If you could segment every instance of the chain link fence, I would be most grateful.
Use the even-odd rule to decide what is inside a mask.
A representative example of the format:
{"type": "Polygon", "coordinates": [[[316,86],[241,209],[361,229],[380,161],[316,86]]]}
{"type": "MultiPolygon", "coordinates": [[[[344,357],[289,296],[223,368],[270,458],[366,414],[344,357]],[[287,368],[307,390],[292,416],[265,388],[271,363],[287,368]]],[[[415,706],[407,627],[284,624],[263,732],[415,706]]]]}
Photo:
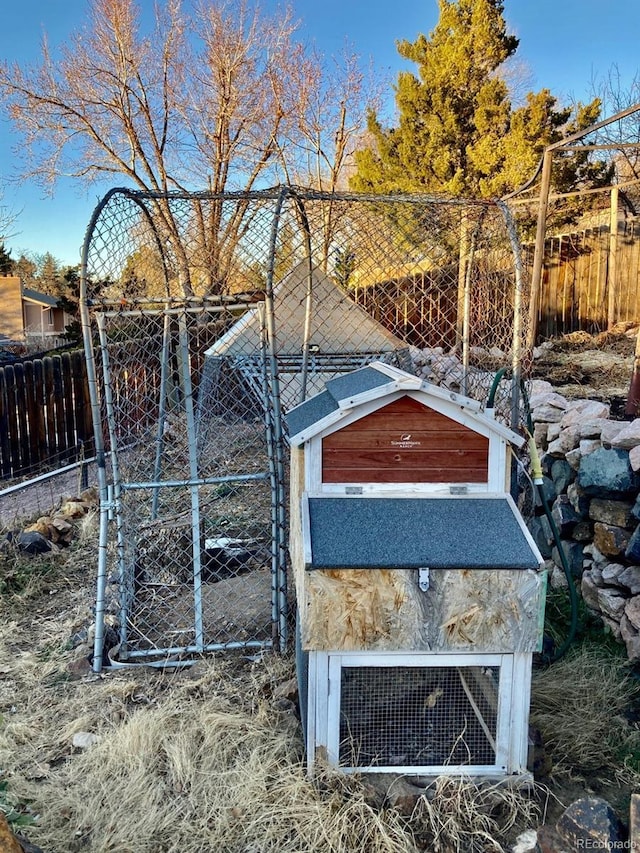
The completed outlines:
{"type": "Polygon", "coordinates": [[[377,359],[390,362],[447,388],[484,401],[503,371],[515,381],[500,383],[495,411],[508,423],[518,419],[517,387],[525,359],[524,291],[517,238],[508,210],[499,204],[430,198],[321,194],[287,187],[258,193],[215,196],[205,194],[155,195],[115,189],[98,205],[88,229],[84,252],[82,312],[102,496],[95,666],[99,670],[107,650],[115,662],[166,660],[218,649],[284,647],[288,631],[286,440],[281,413],[320,390],[326,380],[377,359]],[[117,646],[108,651],[107,624],[115,626],[117,646]]]}

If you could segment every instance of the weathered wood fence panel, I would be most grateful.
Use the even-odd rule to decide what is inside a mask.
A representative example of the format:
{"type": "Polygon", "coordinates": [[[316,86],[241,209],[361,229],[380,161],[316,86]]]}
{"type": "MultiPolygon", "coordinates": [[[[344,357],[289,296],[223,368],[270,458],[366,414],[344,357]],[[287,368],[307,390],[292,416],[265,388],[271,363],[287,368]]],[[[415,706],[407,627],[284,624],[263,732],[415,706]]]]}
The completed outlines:
{"type": "MultiPolygon", "coordinates": [[[[608,309],[611,303],[613,308],[611,319],[614,323],[637,322],[640,318],[640,226],[635,220],[619,221],[617,240],[612,242],[608,224],[572,233],[550,237],[546,241],[538,320],[538,339],[545,339],[580,330],[595,333],[606,330],[609,323],[608,309]],[[615,263],[612,263],[611,250],[615,251],[615,263]]],[[[533,246],[524,246],[524,268],[530,273],[533,256],[533,246]]]]}
{"type": "Polygon", "coordinates": [[[37,473],[45,469],[76,461],[93,454],[94,444],[85,360],[82,350],[0,367],[0,478],[7,479],[37,473]]]}
{"type": "MultiPolygon", "coordinates": [[[[612,321],[634,323],[640,321],[640,223],[635,220],[619,221],[617,241],[611,241],[608,224],[548,238],[546,244],[538,314],[538,339],[542,340],[580,330],[594,334],[608,329],[609,305],[613,306],[612,321]],[[615,251],[615,264],[611,263],[612,245],[615,251]]],[[[399,337],[419,347],[439,345],[452,348],[457,342],[458,283],[451,270],[436,270],[429,273],[369,285],[353,291],[353,298],[384,326],[399,337]]],[[[496,328],[501,324],[511,326],[513,307],[512,298],[513,282],[510,272],[497,270],[488,277],[479,274],[472,280],[471,331],[474,345],[482,346],[496,338],[496,328]]],[[[524,282],[530,281],[534,246],[526,244],[523,248],[524,282]]]]}

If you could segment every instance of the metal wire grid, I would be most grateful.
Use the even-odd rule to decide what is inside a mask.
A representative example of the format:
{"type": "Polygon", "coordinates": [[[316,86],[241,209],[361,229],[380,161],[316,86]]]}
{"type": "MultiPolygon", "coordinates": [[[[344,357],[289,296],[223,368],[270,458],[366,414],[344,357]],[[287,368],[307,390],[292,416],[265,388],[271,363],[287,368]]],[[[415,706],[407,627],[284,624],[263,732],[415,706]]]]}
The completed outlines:
{"type": "Polygon", "coordinates": [[[122,329],[130,324],[131,315],[101,314],[97,318],[107,388],[107,417],[112,455],[116,460],[120,631],[119,658],[123,659],[180,648],[192,653],[234,644],[259,645],[272,642],[272,547],[270,473],[263,418],[251,408],[240,408],[237,394],[227,400],[224,386],[219,387],[213,410],[197,409],[198,391],[193,365],[213,335],[230,319],[203,309],[144,314],[135,327],[140,336],[122,341],[122,329]]]}
{"type": "Polygon", "coordinates": [[[343,667],[341,674],[340,732],[339,764],[349,768],[456,766],[490,766],[496,764],[496,752],[499,667],[343,667]]]}
{"type": "Polygon", "coordinates": [[[86,489],[97,485],[95,459],[88,460],[60,467],[53,471],[42,474],[0,489],[0,530],[8,530],[17,528],[27,520],[48,514],[66,498],[72,495],[79,495],[86,489]]]}
{"type": "MultiPolygon", "coordinates": [[[[97,208],[89,227],[84,251],[82,311],[95,428],[111,458],[113,477],[103,476],[95,667],[101,666],[103,637],[100,625],[109,607],[119,610],[119,660],[192,654],[209,649],[285,644],[287,630],[286,527],[286,479],[281,411],[320,389],[327,379],[380,357],[446,386],[483,400],[497,368],[521,369],[523,287],[513,230],[506,210],[498,206],[431,199],[334,196],[280,189],[255,194],[155,196],[114,189],[97,208]]],[[[508,385],[501,411],[506,421],[513,418],[513,402],[508,385]]]]}

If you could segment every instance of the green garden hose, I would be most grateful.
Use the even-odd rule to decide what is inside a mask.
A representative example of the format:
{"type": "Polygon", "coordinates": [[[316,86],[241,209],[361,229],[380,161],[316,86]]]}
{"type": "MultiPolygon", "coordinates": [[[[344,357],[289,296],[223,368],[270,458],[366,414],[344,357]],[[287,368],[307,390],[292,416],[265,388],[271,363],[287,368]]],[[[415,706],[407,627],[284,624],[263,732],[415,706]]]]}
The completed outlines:
{"type": "MultiPolygon", "coordinates": [[[[553,654],[543,658],[545,664],[550,664],[555,662],[565,655],[575,638],[578,625],[578,597],[576,587],[557,526],[543,488],[543,475],[540,458],[533,436],[533,427],[528,396],[523,382],[521,388],[525,406],[527,425],[528,446],[531,463],[531,476],[539,497],[541,505],[551,528],[554,542],[558,551],[568,586],[571,612],[569,630],[566,638],[562,645],[553,654]]],[[[498,387],[508,369],[502,367],[496,374],[491,385],[486,404],[487,408],[493,408],[498,387]]]]}

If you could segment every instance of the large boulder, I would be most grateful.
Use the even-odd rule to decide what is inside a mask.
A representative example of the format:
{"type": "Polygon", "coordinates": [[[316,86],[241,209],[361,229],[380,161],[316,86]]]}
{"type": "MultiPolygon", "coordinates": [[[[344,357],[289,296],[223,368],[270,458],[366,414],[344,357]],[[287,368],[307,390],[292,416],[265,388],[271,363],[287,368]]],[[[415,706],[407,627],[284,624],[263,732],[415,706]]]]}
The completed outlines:
{"type": "Polygon", "coordinates": [[[560,817],[556,825],[557,831],[565,842],[572,845],[572,849],[595,849],[610,850],[624,842],[624,830],[620,820],[609,803],[600,797],[583,797],[571,804],[560,817]]]}
{"type": "Polygon", "coordinates": [[[596,522],[594,526],[594,544],[603,555],[610,557],[617,557],[625,553],[630,539],[630,532],[624,528],[599,522],[596,522]]]}
{"type": "Polygon", "coordinates": [[[640,524],[629,539],[625,552],[626,559],[635,564],[640,564],[640,524]]]}
{"type": "Polygon", "coordinates": [[[559,495],[567,491],[568,486],[575,480],[576,473],[572,466],[564,459],[555,459],[550,468],[550,475],[555,487],[556,493],[559,495]]]}
{"type": "Polygon", "coordinates": [[[640,445],[640,418],[637,418],[629,423],[624,425],[622,429],[611,439],[611,444],[612,448],[629,449],[640,445]]]}
{"type": "Polygon", "coordinates": [[[577,482],[586,494],[602,498],[620,498],[637,494],[640,487],[640,476],[634,472],[630,465],[628,452],[618,449],[608,449],[602,448],[582,457],[579,468],[577,482]]]}
{"type": "Polygon", "coordinates": [[[589,507],[589,517],[594,521],[617,526],[618,527],[631,527],[635,526],[632,514],[633,504],[627,501],[617,501],[609,499],[597,498],[593,498],[589,507]]]}

